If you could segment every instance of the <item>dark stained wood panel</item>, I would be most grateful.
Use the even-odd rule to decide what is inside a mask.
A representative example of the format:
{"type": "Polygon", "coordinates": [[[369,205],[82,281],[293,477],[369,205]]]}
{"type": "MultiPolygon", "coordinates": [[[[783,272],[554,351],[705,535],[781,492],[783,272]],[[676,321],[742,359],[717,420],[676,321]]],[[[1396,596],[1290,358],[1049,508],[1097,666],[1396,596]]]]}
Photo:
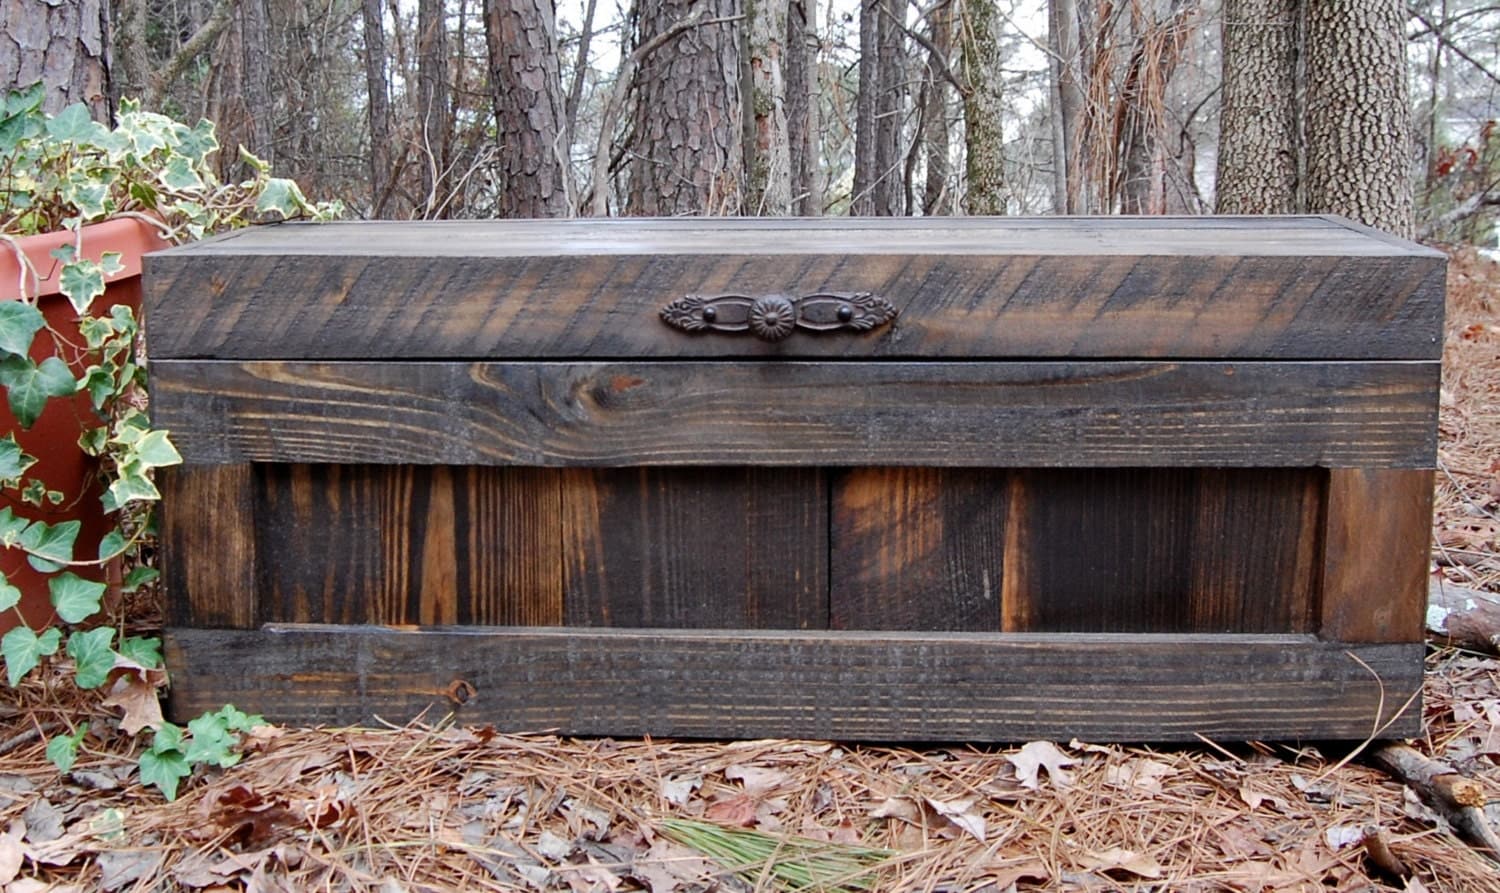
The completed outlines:
{"type": "Polygon", "coordinates": [[[1312,470],[1044,470],[1017,472],[1012,476],[1006,534],[1003,628],[1010,632],[1220,632],[1259,633],[1311,631],[1318,565],[1316,548],[1323,472],[1312,470]]]}
{"type": "MultiPolygon", "coordinates": [[[[257,465],[260,566],[260,621],[413,624],[486,624],[555,625],[562,622],[561,519],[557,470],[430,466],[257,465]]],[[[193,561],[211,560],[211,556],[190,556],[193,561]]]]}
{"type": "Polygon", "coordinates": [[[1444,265],[1441,253],[1326,219],[1237,221],[1061,220],[873,221],[838,220],[542,221],[335,224],[262,228],[157,254],[146,260],[148,309],[154,358],[254,359],[785,357],[914,358],[1439,358],[1444,265]],[[662,305],[688,294],[800,295],[829,292],[880,294],[901,312],[896,324],[867,334],[794,335],[782,343],[674,331],[657,318],[662,305]]]}
{"type": "Polygon", "coordinates": [[[161,567],[168,622],[175,625],[250,629],[257,624],[257,557],[254,478],[249,464],[229,465],[182,465],[158,469],[155,480],[162,495],[160,518],[161,567]]]}
{"type": "Polygon", "coordinates": [[[562,472],[566,623],[577,626],[626,627],[820,629],[828,625],[827,489],[823,473],[817,469],[711,468],[570,469],[562,472]]]}
{"type": "MultiPolygon", "coordinates": [[[[472,629],[413,631],[315,626],[269,628],[261,631],[167,630],[166,655],[175,672],[169,711],[179,721],[229,702],[278,722],[344,724],[382,718],[396,723],[417,715],[442,716],[459,706],[442,694],[460,680],[475,689],[457,717],[514,731],[725,738],[783,736],[828,739],[1010,741],[1088,739],[1191,742],[1199,733],[1217,739],[1362,738],[1420,691],[1423,644],[1332,644],[1307,636],[1013,636],[966,633],[831,633],[472,629]]],[[[1413,703],[1384,731],[1395,738],[1420,733],[1421,704],[1413,703]]]]}
{"type": "Polygon", "coordinates": [[[830,627],[835,629],[942,630],[999,631],[1004,527],[1007,507],[1005,470],[940,468],[852,468],[833,475],[830,526],[830,627]]]}
{"type": "Polygon", "coordinates": [[[1372,469],[1349,469],[1330,472],[1322,580],[1321,635],[1328,639],[1351,642],[1396,642],[1423,641],[1427,601],[1434,472],[1421,470],[1399,471],[1372,469]]]}
{"type": "Polygon", "coordinates": [[[155,360],[152,409],[157,426],[169,429],[189,463],[310,462],[613,466],[638,465],[1229,466],[1429,466],[1435,460],[1438,363],[1229,363],[670,362],[572,363],[306,363],[155,360]]]}

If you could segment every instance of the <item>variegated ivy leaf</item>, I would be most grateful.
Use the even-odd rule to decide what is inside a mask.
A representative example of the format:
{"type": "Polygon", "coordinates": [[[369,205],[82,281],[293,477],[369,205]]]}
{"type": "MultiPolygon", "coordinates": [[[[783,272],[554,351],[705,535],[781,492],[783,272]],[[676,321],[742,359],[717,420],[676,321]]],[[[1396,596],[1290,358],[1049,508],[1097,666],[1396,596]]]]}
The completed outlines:
{"type": "Polygon", "coordinates": [[[11,548],[18,544],[22,536],[31,522],[27,519],[16,516],[8,505],[0,509],[0,546],[11,548]]]}
{"type": "Polygon", "coordinates": [[[109,180],[104,177],[98,177],[75,175],[64,184],[61,190],[62,199],[76,208],[80,216],[85,219],[94,219],[105,215],[110,209],[108,202],[109,180]]]}
{"type": "Polygon", "coordinates": [[[164,430],[153,430],[141,437],[135,446],[136,455],[142,466],[152,468],[182,464],[182,458],[168,438],[168,433],[164,430]]]}
{"type": "Polygon", "coordinates": [[[99,263],[85,258],[65,264],[59,275],[59,289],[68,299],[79,314],[84,314],[95,299],[103,295],[105,290],[105,272],[99,263]]]}
{"type": "Polygon", "coordinates": [[[146,477],[139,463],[131,462],[120,468],[120,478],[113,481],[103,497],[102,501],[107,512],[116,511],[130,502],[139,500],[152,501],[160,499],[160,493],[150,479],[146,477]]]}
{"type": "Polygon", "coordinates": [[[219,144],[215,136],[213,123],[205,119],[200,119],[196,125],[182,134],[179,151],[197,163],[202,163],[207,156],[219,148],[219,144]]]}
{"type": "Polygon", "coordinates": [[[114,251],[101,252],[99,263],[102,270],[106,276],[113,276],[125,271],[125,265],[122,260],[123,256],[122,252],[114,251]]]}
{"type": "Polygon", "coordinates": [[[263,190],[256,202],[255,211],[259,214],[274,212],[286,219],[298,214],[307,206],[307,202],[296,183],[288,179],[280,178],[268,178],[265,183],[263,190]]]}
{"type": "Polygon", "coordinates": [[[4,482],[6,486],[14,486],[26,471],[36,463],[37,459],[24,452],[12,434],[7,434],[4,438],[0,438],[0,482],[4,482]]]}
{"type": "Polygon", "coordinates": [[[270,167],[268,163],[253,154],[244,145],[238,146],[239,160],[252,168],[259,173],[264,173],[268,172],[270,167]]]}
{"type": "Polygon", "coordinates": [[[169,189],[177,191],[187,191],[201,188],[203,184],[202,180],[194,170],[190,159],[183,156],[173,156],[159,175],[160,182],[169,189]]]}

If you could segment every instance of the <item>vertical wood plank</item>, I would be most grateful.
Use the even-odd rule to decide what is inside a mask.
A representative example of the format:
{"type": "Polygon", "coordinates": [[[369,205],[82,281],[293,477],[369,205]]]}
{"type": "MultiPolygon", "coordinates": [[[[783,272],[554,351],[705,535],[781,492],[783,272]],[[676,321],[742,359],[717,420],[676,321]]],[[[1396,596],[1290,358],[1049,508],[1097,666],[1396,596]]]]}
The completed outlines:
{"type": "Polygon", "coordinates": [[[228,465],[182,465],[158,469],[156,483],[162,495],[160,517],[162,564],[167,626],[216,627],[246,629],[256,626],[257,554],[253,474],[249,464],[228,465]]]}
{"type": "Polygon", "coordinates": [[[1434,473],[1428,470],[1339,469],[1330,472],[1324,537],[1320,636],[1331,640],[1355,643],[1421,642],[1427,597],[1434,473]]]}
{"type": "Polygon", "coordinates": [[[839,473],[832,482],[830,560],[830,627],[836,629],[939,630],[999,631],[1006,503],[1006,471],[987,469],[902,468],[857,468],[839,473]]]}
{"type": "Polygon", "coordinates": [[[1318,548],[1327,471],[1318,469],[1245,470],[1202,470],[1193,472],[1198,497],[1192,508],[1191,579],[1191,629],[1196,632],[1310,632],[1313,628],[1321,558],[1318,548]]]}
{"type": "Polygon", "coordinates": [[[822,470],[809,468],[646,468],[626,469],[570,469],[562,472],[566,623],[577,626],[713,628],[821,629],[827,626],[827,486],[822,470]]]}
{"type": "Polygon", "coordinates": [[[259,538],[265,552],[278,558],[261,568],[261,622],[315,622],[442,625],[459,623],[494,625],[558,625],[562,619],[557,472],[537,469],[425,466],[261,465],[259,538]]]}
{"type": "Polygon", "coordinates": [[[1311,629],[1319,567],[1316,547],[1323,473],[1315,469],[1024,470],[1013,472],[1006,532],[1002,625],[1006,631],[1059,632],[1222,632],[1265,633],[1305,632],[1311,629]]]}

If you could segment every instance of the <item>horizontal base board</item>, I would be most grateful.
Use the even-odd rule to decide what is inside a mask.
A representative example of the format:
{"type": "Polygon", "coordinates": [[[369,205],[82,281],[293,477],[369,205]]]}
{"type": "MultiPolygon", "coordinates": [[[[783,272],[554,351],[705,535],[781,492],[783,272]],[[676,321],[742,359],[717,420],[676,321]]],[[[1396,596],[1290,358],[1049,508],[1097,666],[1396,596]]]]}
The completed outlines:
{"type": "Polygon", "coordinates": [[[734,738],[775,736],[841,740],[1010,742],[1032,740],[1190,741],[1201,735],[1216,739],[1350,739],[1411,736],[1420,732],[1423,644],[1351,645],[1295,635],[1169,635],[619,630],[493,627],[402,629],[363,626],[281,625],[252,630],[169,629],[165,649],[174,681],[169,710],[178,721],[227,703],[281,722],[343,724],[406,720],[425,712],[430,721],[454,711],[461,723],[492,723],[508,731],[556,731],[568,734],[734,738]]]}

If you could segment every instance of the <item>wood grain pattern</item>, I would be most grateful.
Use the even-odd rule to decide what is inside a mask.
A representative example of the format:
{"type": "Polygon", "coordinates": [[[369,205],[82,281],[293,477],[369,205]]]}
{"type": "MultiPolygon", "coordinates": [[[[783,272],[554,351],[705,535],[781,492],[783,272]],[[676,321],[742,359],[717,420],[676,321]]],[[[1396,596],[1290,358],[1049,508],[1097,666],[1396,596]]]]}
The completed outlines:
{"type": "MultiPolygon", "coordinates": [[[[1422,644],[1348,646],[1304,636],[1021,636],[966,633],[833,633],[468,629],[417,632],[317,626],[252,631],[168,630],[165,650],[176,671],[169,712],[180,720],[229,702],[278,722],[345,724],[380,717],[397,723],[430,707],[440,717],[457,706],[442,694],[459,679],[476,689],[459,714],[460,720],[518,731],[553,729],[568,734],[734,737],[788,736],[827,739],[1011,741],[1058,740],[1189,741],[1200,733],[1218,739],[1363,738],[1421,688],[1422,644]]],[[[1414,703],[1385,733],[1397,737],[1419,732],[1421,707],[1414,703]]]]}
{"type": "Polygon", "coordinates": [[[1311,631],[1316,572],[1315,548],[1323,472],[1312,470],[1152,470],[1025,471],[1014,474],[1004,550],[1003,629],[1018,632],[1266,633],[1311,631]]]}
{"type": "Polygon", "coordinates": [[[828,544],[826,483],[819,469],[646,468],[623,470],[569,470],[563,473],[563,496],[566,623],[576,626],[627,627],[820,629],[828,626],[828,544]]]}
{"type": "Polygon", "coordinates": [[[1433,502],[1433,471],[1395,471],[1372,469],[1351,469],[1330,472],[1324,547],[1320,636],[1326,639],[1349,642],[1423,642],[1433,502]]]}
{"type": "Polygon", "coordinates": [[[823,221],[516,221],[439,226],[409,223],[266,228],[155,255],[146,261],[148,318],[155,358],[291,359],[677,357],[1087,358],[1439,358],[1445,260],[1438,252],[1377,238],[1325,220],[1243,223],[1068,220],[1039,225],[1003,217],[969,221],[852,223],[842,218],[823,221]],[[660,306],[687,294],[801,294],[815,291],[874,292],[893,302],[901,314],[893,327],[860,337],[795,335],[780,344],[676,332],[656,319],[660,306]]]}
{"type": "Polygon", "coordinates": [[[167,619],[171,625],[249,629],[256,625],[258,596],[254,482],[251,466],[243,464],[211,466],[186,465],[161,468],[156,472],[156,483],[162,495],[159,517],[162,580],[167,619]]]}
{"type": "Polygon", "coordinates": [[[830,627],[835,629],[942,630],[999,631],[1007,472],[991,469],[862,468],[838,472],[832,483],[830,529],[830,627]]]}
{"type": "MultiPolygon", "coordinates": [[[[259,465],[257,538],[260,550],[260,621],[413,624],[487,624],[556,625],[562,622],[561,520],[558,471],[535,469],[303,465],[259,465]]],[[[188,562],[210,563],[212,555],[189,555],[188,562]]]]}
{"type": "Polygon", "coordinates": [[[778,363],[296,363],[157,360],[153,364],[153,413],[157,426],[168,428],[189,463],[304,462],[567,465],[588,466],[742,464],[1002,466],[1430,466],[1436,458],[1437,363],[1141,363],[993,363],[792,362],[778,363]]]}

